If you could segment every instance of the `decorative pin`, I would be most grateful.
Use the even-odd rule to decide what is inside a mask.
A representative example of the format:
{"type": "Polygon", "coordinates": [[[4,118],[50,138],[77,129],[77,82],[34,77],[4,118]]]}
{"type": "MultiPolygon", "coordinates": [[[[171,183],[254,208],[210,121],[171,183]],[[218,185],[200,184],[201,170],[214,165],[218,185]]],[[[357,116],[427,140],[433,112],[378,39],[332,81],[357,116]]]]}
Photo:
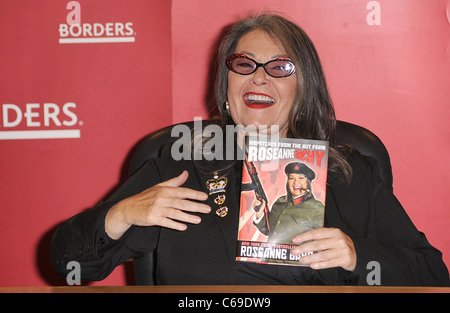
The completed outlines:
{"type": "Polygon", "coordinates": [[[209,195],[221,192],[225,192],[225,188],[228,182],[227,177],[221,176],[223,177],[217,178],[217,175],[215,175],[213,179],[209,179],[206,183],[206,186],[209,191],[209,195]]]}
{"type": "Polygon", "coordinates": [[[220,206],[220,205],[224,203],[226,198],[225,194],[221,194],[217,196],[214,200],[215,203],[220,206]]]}
{"type": "Polygon", "coordinates": [[[222,218],[226,216],[228,212],[228,208],[225,206],[223,207],[218,207],[220,208],[216,210],[216,214],[220,217],[222,217],[222,218]]]}

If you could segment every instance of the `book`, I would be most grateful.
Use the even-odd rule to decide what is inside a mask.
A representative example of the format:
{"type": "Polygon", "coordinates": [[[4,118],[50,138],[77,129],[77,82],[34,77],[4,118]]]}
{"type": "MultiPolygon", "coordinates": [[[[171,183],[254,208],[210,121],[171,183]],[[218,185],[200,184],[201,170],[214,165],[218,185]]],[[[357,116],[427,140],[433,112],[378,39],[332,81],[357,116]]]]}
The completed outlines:
{"type": "MultiPolygon", "coordinates": [[[[292,243],[292,237],[314,228],[323,227],[329,150],[329,143],[325,141],[285,138],[267,138],[247,137],[246,142],[241,191],[237,256],[237,261],[285,265],[307,266],[301,260],[301,256],[296,256],[289,253],[297,245],[292,243]]],[[[312,251],[306,254],[315,253],[312,251]]]]}

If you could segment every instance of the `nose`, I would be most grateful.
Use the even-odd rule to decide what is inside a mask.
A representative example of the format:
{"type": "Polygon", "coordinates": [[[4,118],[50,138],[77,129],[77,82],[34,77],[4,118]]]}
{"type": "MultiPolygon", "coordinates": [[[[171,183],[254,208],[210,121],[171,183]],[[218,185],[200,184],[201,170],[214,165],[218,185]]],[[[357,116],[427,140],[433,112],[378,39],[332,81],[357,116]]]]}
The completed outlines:
{"type": "Polygon", "coordinates": [[[260,66],[255,72],[253,75],[252,80],[253,83],[258,86],[265,85],[269,84],[270,80],[269,79],[270,76],[267,74],[262,66],[260,66]]]}

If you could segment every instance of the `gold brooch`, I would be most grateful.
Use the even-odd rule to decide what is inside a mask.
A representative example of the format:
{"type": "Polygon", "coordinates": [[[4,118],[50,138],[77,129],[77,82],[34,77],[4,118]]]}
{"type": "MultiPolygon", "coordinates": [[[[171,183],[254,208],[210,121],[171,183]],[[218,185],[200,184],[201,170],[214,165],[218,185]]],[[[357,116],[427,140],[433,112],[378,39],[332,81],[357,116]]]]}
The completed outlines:
{"type": "Polygon", "coordinates": [[[224,203],[226,198],[225,194],[221,194],[217,196],[214,200],[215,203],[220,206],[220,205],[224,203]]]}
{"type": "Polygon", "coordinates": [[[223,177],[210,179],[206,182],[206,186],[209,191],[209,195],[221,192],[225,192],[225,188],[227,184],[227,177],[221,176],[223,177]]]}
{"type": "Polygon", "coordinates": [[[218,207],[220,208],[216,210],[216,214],[220,217],[224,217],[226,216],[228,212],[228,208],[225,206],[223,207],[218,207]]]}

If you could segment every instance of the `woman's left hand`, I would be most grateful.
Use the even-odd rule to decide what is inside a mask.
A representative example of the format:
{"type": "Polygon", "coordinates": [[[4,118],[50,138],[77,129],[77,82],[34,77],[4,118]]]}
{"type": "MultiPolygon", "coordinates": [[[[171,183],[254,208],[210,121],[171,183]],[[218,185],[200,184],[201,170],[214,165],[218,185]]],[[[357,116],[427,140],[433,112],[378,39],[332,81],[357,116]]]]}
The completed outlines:
{"type": "Polygon", "coordinates": [[[337,228],[317,228],[305,232],[294,237],[292,241],[296,244],[306,242],[292,250],[292,255],[298,255],[309,252],[314,251],[314,254],[305,256],[301,258],[302,263],[310,264],[308,265],[314,269],[321,269],[337,267],[341,267],[345,270],[350,271],[354,271],[357,259],[356,253],[353,242],[350,237],[337,228]]]}

